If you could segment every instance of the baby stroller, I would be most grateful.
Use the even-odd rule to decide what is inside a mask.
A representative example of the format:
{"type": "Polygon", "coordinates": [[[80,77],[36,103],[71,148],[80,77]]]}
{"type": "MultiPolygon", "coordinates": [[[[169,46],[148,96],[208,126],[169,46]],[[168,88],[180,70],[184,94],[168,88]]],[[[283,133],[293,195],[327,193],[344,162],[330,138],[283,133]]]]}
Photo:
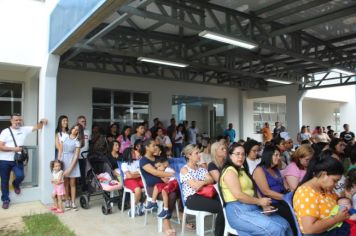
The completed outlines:
{"type": "Polygon", "coordinates": [[[115,176],[113,175],[111,166],[109,162],[105,156],[99,153],[90,153],[86,159],[86,174],[85,179],[88,190],[80,196],[80,204],[82,208],[87,209],[89,208],[90,197],[96,196],[103,195],[104,202],[102,205],[102,213],[105,215],[112,213],[112,207],[114,203],[118,203],[121,198],[118,193],[117,196],[114,196],[114,192],[120,190],[123,186],[117,181],[115,176]]]}

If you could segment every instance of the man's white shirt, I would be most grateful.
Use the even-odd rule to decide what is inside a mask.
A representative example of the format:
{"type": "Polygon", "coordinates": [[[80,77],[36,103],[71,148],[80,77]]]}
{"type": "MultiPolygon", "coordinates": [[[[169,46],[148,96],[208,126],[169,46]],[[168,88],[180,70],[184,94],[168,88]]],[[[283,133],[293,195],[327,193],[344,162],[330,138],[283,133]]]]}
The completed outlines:
{"type": "MultiPolygon", "coordinates": [[[[25,142],[26,136],[32,132],[34,127],[32,126],[24,126],[17,129],[15,129],[11,128],[13,134],[17,144],[17,146],[23,146],[25,142]]],[[[6,128],[1,132],[0,137],[0,142],[4,143],[6,147],[15,147],[14,141],[8,128],[6,128]]],[[[14,156],[15,152],[6,152],[0,151],[0,160],[9,161],[14,161],[14,156]]]]}

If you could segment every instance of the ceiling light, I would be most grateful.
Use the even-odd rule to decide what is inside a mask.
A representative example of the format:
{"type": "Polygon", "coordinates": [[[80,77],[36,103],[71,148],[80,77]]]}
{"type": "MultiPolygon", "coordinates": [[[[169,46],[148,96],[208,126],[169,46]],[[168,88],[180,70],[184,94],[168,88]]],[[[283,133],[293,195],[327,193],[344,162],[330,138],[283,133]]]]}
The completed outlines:
{"type": "Polygon", "coordinates": [[[206,30],[203,31],[199,33],[199,36],[202,37],[218,41],[233,45],[248,49],[253,49],[257,47],[258,45],[254,43],[243,40],[236,38],[213,32],[208,31],[206,30]]]}
{"type": "Polygon", "coordinates": [[[334,72],[343,74],[351,76],[356,74],[355,73],[355,72],[345,70],[336,68],[331,68],[331,71],[334,72]]]}
{"type": "Polygon", "coordinates": [[[139,57],[138,59],[139,61],[153,63],[166,65],[178,67],[186,67],[190,65],[182,63],[181,63],[170,61],[163,60],[151,58],[143,57],[139,57]]]}
{"type": "Polygon", "coordinates": [[[283,84],[291,84],[294,82],[288,81],[279,80],[273,79],[265,79],[265,81],[273,82],[283,84]]]}

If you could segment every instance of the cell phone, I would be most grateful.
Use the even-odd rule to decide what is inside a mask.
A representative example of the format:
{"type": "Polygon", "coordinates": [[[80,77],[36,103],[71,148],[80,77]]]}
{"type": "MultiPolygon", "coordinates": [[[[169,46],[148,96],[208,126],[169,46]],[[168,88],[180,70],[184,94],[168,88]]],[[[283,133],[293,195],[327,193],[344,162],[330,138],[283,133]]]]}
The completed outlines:
{"type": "Polygon", "coordinates": [[[259,212],[263,214],[269,213],[273,213],[279,210],[277,209],[279,208],[275,208],[273,209],[259,212]]]}

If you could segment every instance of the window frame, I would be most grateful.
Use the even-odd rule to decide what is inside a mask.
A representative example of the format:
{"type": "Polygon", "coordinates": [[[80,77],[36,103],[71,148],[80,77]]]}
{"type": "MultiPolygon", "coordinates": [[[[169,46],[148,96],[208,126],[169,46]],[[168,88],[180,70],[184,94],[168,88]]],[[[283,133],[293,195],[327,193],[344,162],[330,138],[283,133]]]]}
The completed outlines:
{"type": "Polygon", "coordinates": [[[134,119],[134,108],[138,108],[147,109],[148,113],[147,112],[148,117],[147,122],[150,118],[151,114],[150,115],[151,109],[150,111],[151,99],[151,93],[147,91],[139,91],[129,90],[113,89],[93,87],[92,90],[92,123],[103,123],[107,122],[109,125],[113,123],[118,123],[122,125],[128,125],[133,126],[134,124],[146,121],[146,119],[134,119]],[[93,95],[95,90],[102,90],[110,92],[110,103],[95,103],[93,95]],[[98,107],[103,106],[110,106],[110,119],[104,118],[94,118],[94,106],[98,107]],[[115,104],[115,97],[117,92],[129,93],[130,97],[130,104],[125,104],[119,103],[115,104]],[[133,100],[136,93],[146,94],[148,98],[148,105],[135,105],[133,100]],[[116,118],[115,112],[115,108],[129,108],[130,114],[129,112],[130,119],[124,119],[116,118]]]}
{"type": "MultiPolygon", "coordinates": [[[[21,85],[21,98],[2,97],[0,95],[0,101],[1,101],[20,102],[21,104],[20,114],[23,115],[24,107],[25,86],[25,83],[22,81],[1,80],[0,80],[0,83],[16,84],[21,85]]],[[[9,122],[9,126],[10,124],[10,122],[9,121],[11,117],[11,113],[15,113],[13,112],[12,112],[7,116],[0,116],[0,122],[9,122]]],[[[1,127],[0,130],[1,132],[1,127]]]]}
{"type": "Polygon", "coordinates": [[[274,126],[275,122],[282,122],[285,126],[286,124],[286,103],[269,102],[255,101],[253,103],[253,115],[252,113],[253,125],[254,133],[260,133],[260,129],[264,127],[264,123],[267,122],[269,123],[270,127],[274,126]],[[277,107],[277,111],[272,111],[271,106],[272,105],[273,105],[277,107]],[[256,117],[258,116],[261,118],[257,121],[255,120],[255,116],[256,117]],[[262,119],[266,116],[270,118],[268,120],[262,119]],[[276,116],[277,118],[276,120],[272,120],[272,116],[273,117],[276,116]],[[268,104],[268,111],[263,108],[267,106],[268,104]],[[283,120],[281,119],[284,118],[283,120]]]}

